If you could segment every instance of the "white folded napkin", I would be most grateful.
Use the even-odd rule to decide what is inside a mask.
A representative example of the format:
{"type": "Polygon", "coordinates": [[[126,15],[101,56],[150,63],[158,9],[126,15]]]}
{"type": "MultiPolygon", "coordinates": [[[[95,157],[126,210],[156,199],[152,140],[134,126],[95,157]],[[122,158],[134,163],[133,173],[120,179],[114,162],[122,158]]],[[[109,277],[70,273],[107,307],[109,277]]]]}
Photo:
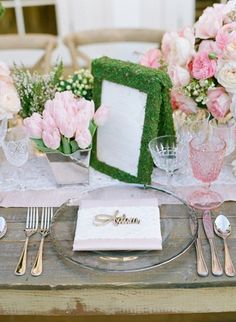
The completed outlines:
{"type": "Polygon", "coordinates": [[[162,241],[160,225],[160,214],[157,199],[125,199],[123,200],[82,200],[78,212],[77,223],[73,247],[73,251],[106,250],[162,250],[162,241]],[[123,223],[117,224],[113,222],[114,214],[117,214],[119,223],[120,218],[124,218],[124,213],[125,215],[126,221],[135,223],[123,223]]]}

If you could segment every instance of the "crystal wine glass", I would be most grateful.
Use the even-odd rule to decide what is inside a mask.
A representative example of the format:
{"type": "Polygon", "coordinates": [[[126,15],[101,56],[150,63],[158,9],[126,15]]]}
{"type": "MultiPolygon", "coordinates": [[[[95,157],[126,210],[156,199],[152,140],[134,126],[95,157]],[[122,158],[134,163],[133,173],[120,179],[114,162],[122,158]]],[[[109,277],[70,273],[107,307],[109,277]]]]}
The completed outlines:
{"type": "Polygon", "coordinates": [[[155,165],[162,170],[166,171],[168,177],[168,181],[167,185],[171,186],[171,182],[174,172],[179,169],[183,166],[185,162],[185,158],[183,156],[184,147],[177,139],[174,135],[168,135],[166,136],[162,136],[152,139],[149,143],[149,149],[153,159],[155,165]]]}
{"type": "Polygon", "coordinates": [[[21,190],[23,187],[21,179],[21,171],[20,167],[24,165],[27,162],[29,154],[29,139],[24,129],[25,128],[18,126],[20,127],[11,128],[7,133],[2,145],[5,156],[7,160],[11,165],[15,166],[17,170],[14,175],[16,176],[12,178],[18,183],[18,186],[21,190]]]}
{"type": "Polygon", "coordinates": [[[212,209],[217,207],[222,204],[223,200],[220,194],[210,189],[211,183],[217,179],[219,175],[222,168],[226,149],[226,144],[224,140],[216,136],[209,136],[204,138],[200,137],[193,138],[189,144],[190,155],[189,153],[191,168],[192,166],[193,175],[195,178],[206,184],[205,186],[194,192],[189,195],[188,200],[189,204],[195,208],[200,209],[212,209]]]}

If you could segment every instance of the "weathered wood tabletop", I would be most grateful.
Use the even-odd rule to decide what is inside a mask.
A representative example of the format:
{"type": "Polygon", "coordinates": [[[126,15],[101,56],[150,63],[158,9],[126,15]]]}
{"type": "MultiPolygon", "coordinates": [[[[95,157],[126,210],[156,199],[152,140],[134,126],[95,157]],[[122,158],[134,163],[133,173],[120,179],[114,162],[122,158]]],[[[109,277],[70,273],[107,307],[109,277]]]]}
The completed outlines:
{"type": "MultiPolygon", "coordinates": [[[[99,272],[72,265],[63,261],[56,252],[48,236],[45,242],[44,255],[44,273],[39,277],[32,277],[30,272],[39,244],[39,234],[34,235],[29,243],[27,273],[23,276],[14,276],[14,270],[23,246],[26,208],[10,208],[1,210],[0,215],[4,216],[8,224],[8,233],[0,242],[0,315],[93,315],[174,313],[223,312],[236,312],[236,277],[228,277],[224,275],[220,277],[216,277],[211,274],[207,277],[198,277],[196,270],[196,257],[194,247],[178,259],[164,266],[140,272],[118,273],[99,272]]],[[[236,202],[227,202],[222,207],[230,220],[232,227],[232,233],[228,242],[233,260],[236,266],[236,202]]],[[[210,269],[210,251],[208,243],[202,231],[204,251],[209,269],[210,269]]],[[[223,265],[223,241],[216,236],[216,242],[221,262],[223,265]]]]}

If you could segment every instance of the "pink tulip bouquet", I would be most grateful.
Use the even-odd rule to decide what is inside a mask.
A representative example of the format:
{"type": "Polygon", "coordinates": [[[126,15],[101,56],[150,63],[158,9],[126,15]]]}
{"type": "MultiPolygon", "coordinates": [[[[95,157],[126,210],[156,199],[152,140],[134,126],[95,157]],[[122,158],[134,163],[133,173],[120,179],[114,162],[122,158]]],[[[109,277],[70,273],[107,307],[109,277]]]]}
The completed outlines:
{"type": "Polygon", "coordinates": [[[43,152],[60,152],[64,154],[69,155],[78,150],[83,150],[91,147],[92,137],[96,130],[97,126],[102,126],[106,121],[108,112],[108,108],[104,106],[99,107],[95,112],[94,101],[89,101],[83,98],[77,99],[71,91],[56,92],[54,99],[47,101],[42,115],[38,113],[33,113],[31,117],[24,119],[23,123],[31,139],[33,139],[38,149],[43,152]]]}
{"type": "Polygon", "coordinates": [[[140,63],[145,66],[165,69],[168,73],[172,81],[173,85],[171,92],[171,100],[173,109],[182,111],[188,114],[197,112],[199,108],[207,108],[213,118],[219,121],[232,117],[232,114],[236,116],[236,0],[232,0],[224,4],[216,4],[206,9],[195,24],[193,28],[186,28],[178,32],[167,32],[163,37],[161,49],[151,49],[142,57],[140,63]]]}
{"type": "Polygon", "coordinates": [[[12,79],[10,71],[8,67],[4,62],[0,62],[0,120],[12,118],[14,115],[18,113],[21,107],[20,100],[16,89],[13,83],[13,79],[12,79]]]}

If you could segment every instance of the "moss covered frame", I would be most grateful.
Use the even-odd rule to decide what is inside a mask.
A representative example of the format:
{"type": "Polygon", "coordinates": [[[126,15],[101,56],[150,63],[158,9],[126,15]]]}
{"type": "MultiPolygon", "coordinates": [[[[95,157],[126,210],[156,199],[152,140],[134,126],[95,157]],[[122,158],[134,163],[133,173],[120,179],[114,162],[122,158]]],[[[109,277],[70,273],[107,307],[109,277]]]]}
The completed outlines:
{"type": "Polygon", "coordinates": [[[94,91],[93,96],[96,108],[101,105],[102,87],[104,80],[129,87],[140,91],[147,94],[145,113],[139,158],[137,176],[134,176],[120,169],[114,167],[101,161],[97,157],[97,139],[96,134],[94,137],[91,161],[91,166],[99,171],[122,181],[132,183],[141,183],[145,184],[150,183],[153,166],[153,162],[150,154],[148,150],[148,144],[155,136],[174,134],[174,130],[172,114],[172,109],[170,104],[169,93],[171,86],[171,82],[167,74],[163,71],[149,68],[132,63],[117,60],[106,57],[95,59],[92,63],[92,73],[94,77],[94,91]]]}

